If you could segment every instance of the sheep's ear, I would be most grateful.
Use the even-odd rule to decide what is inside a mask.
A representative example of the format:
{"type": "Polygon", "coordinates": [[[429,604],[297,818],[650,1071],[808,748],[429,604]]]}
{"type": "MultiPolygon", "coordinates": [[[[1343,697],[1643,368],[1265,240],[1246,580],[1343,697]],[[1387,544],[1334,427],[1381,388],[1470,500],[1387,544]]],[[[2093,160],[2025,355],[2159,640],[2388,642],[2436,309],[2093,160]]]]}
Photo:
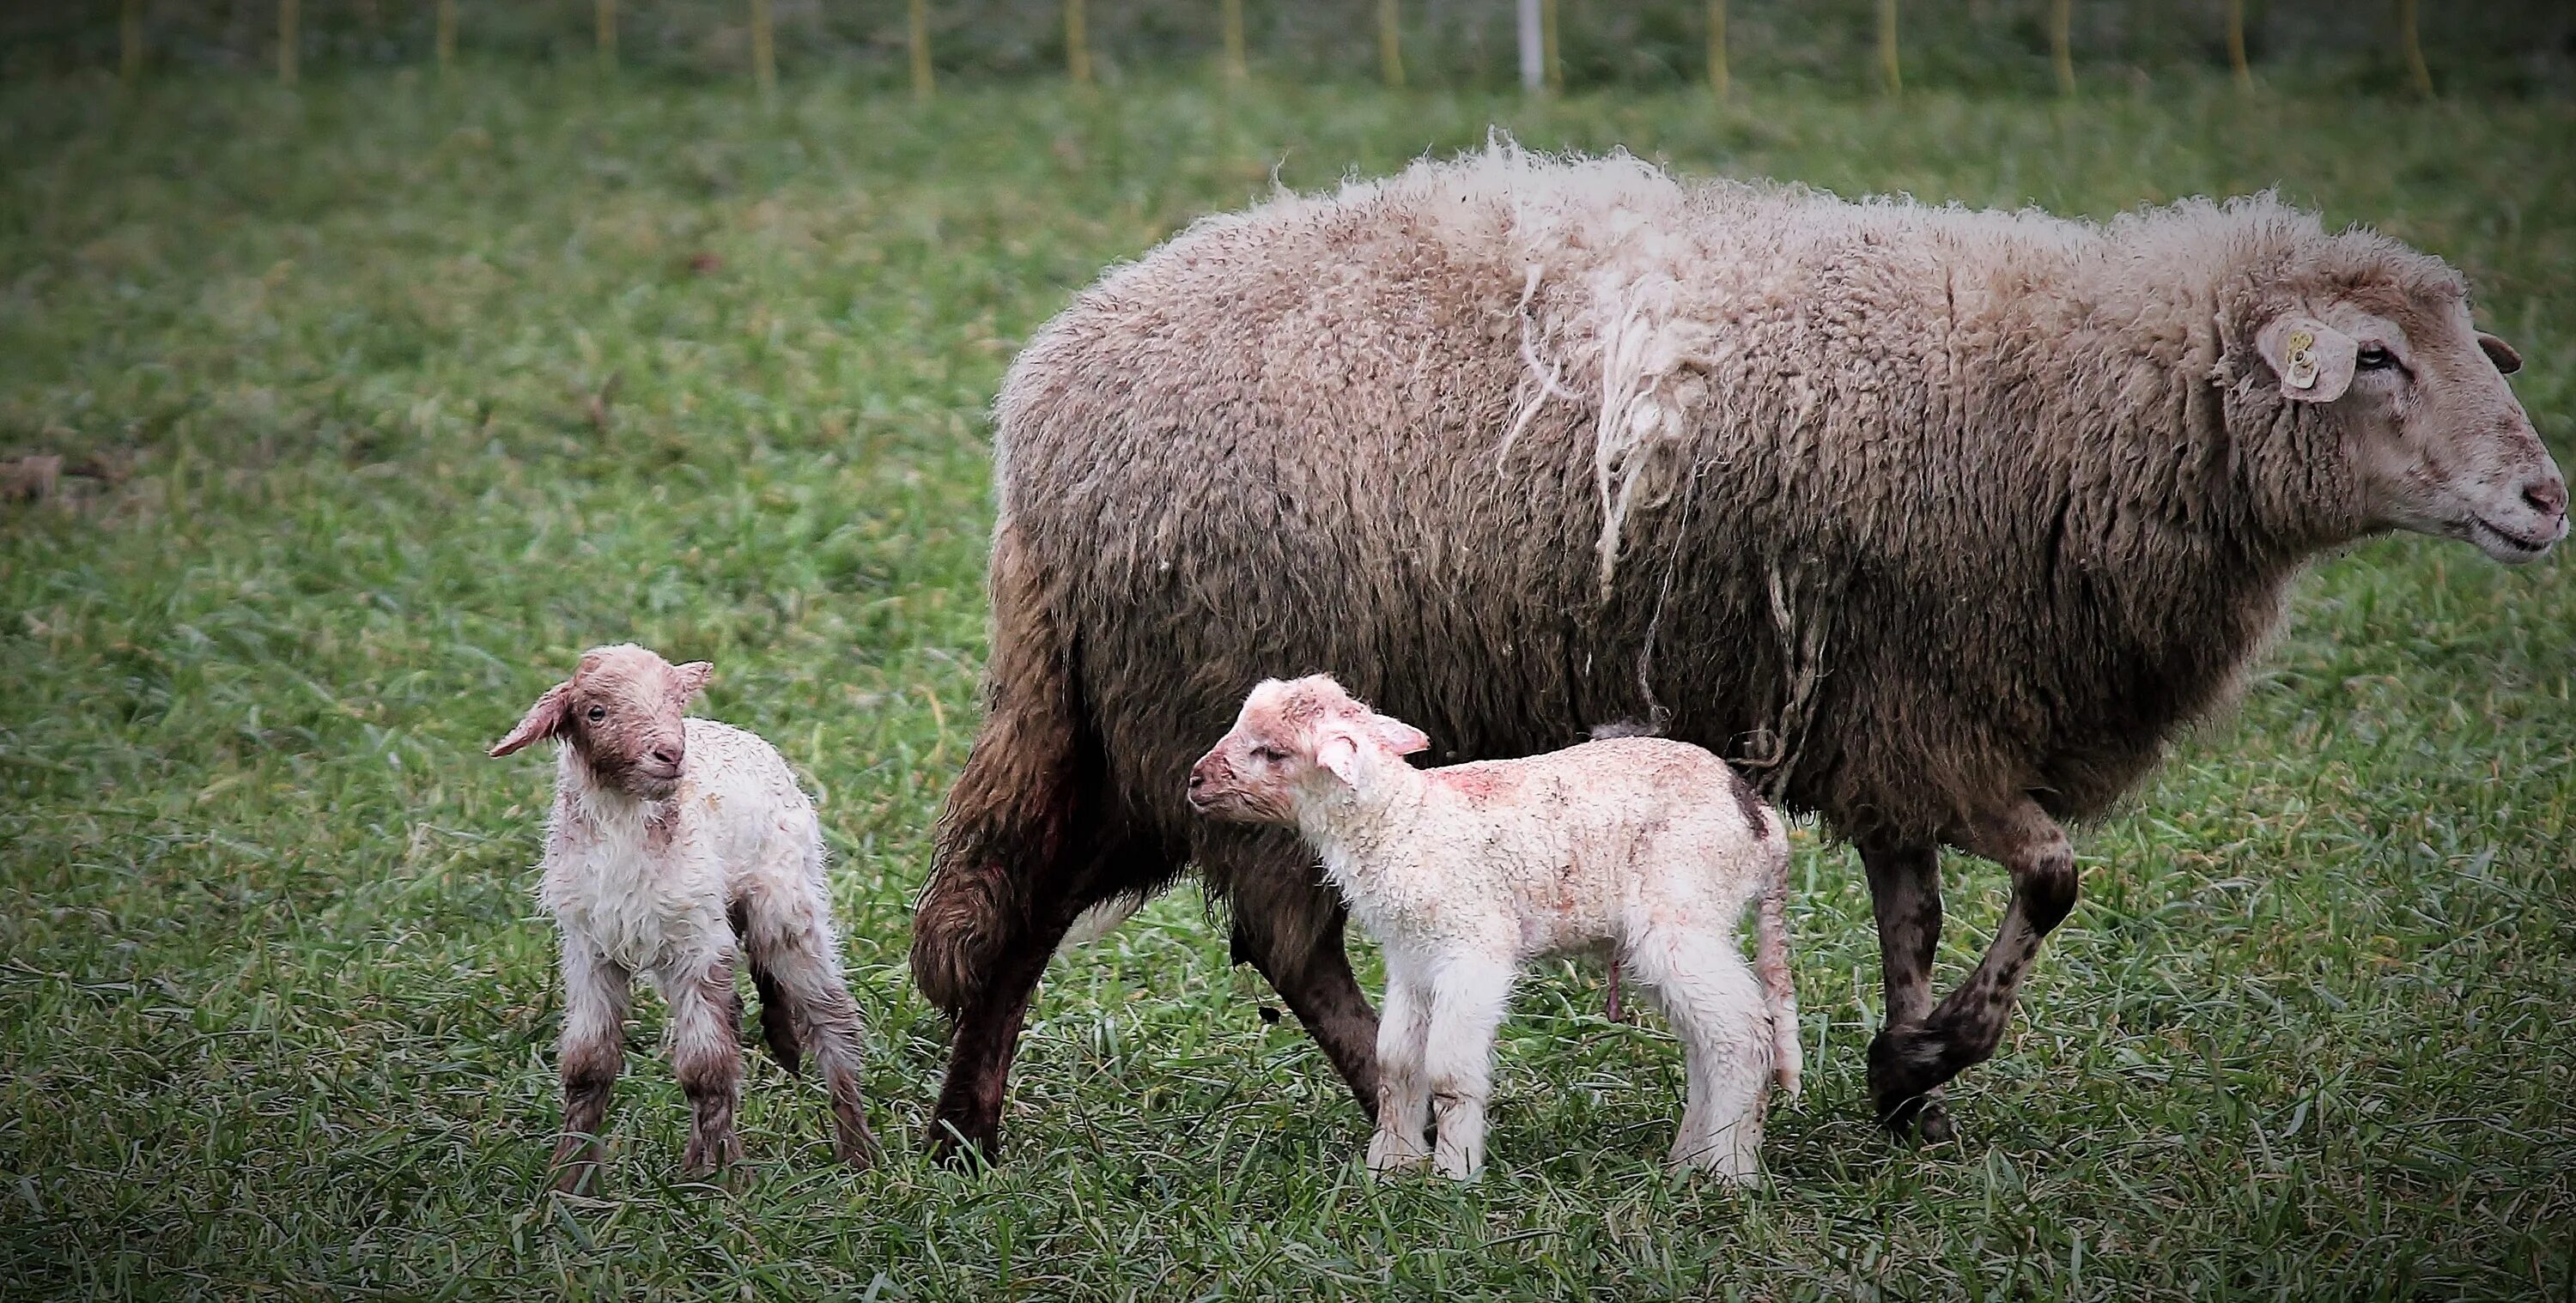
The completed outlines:
{"type": "Polygon", "coordinates": [[[2353,338],[2312,317],[2289,313],[2267,324],[2257,335],[2257,349],[2277,377],[2282,395],[2294,401],[2331,402],[2346,393],[2354,373],[2358,344],[2353,338]]]}
{"type": "Polygon", "coordinates": [[[1370,714],[1365,724],[1373,738],[1399,755],[1410,755],[1429,749],[1429,740],[1423,732],[1400,720],[1380,714],[1370,714]]]}
{"type": "Polygon", "coordinates": [[[572,684],[567,681],[554,686],[541,695],[511,732],[490,748],[488,754],[493,757],[507,756],[543,738],[554,735],[562,727],[572,684]]]}
{"type": "Polygon", "coordinates": [[[2510,375],[2519,371],[2523,364],[2518,352],[2509,344],[2498,336],[2484,332],[2477,332],[2476,339],[2479,346],[2501,374],[2510,375]]]}
{"type": "Polygon", "coordinates": [[[1315,754],[1316,762],[1346,785],[1356,787],[1358,782],[1359,748],[1357,739],[1350,734],[1337,729],[1324,734],[1319,738],[1315,754]]]}
{"type": "Polygon", "coordinates": [[[712,663],[700,661],[673,666],[672,691],[676,703],[684,705],[707,685],[712,675],[712,663]]]}

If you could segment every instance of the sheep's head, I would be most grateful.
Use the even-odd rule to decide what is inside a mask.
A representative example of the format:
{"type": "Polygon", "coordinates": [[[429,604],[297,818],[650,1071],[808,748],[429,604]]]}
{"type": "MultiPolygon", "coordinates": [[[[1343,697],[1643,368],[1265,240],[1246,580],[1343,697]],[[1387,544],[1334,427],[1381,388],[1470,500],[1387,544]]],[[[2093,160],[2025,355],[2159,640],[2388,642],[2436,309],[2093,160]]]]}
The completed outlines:
{"type": "Polygon", "coordinates": [[[1294,825],[1299,798],[1357,786],[1374,760],[1401,764],[1399,757],[1426,749],[1429,741],[1420,731],[1394,718],[1373,713],[1327,675],[1315,675],[1291,681],[1265,680],[1252,690],[1231,730],[1190,769],[1188,803],[1201,814],[1233,822],[1294,825]]]}
{"type": "Polygon", "coordinates": [[[585,651],[572,677],[546,691],[508,735],[490,749],[491,756],[506,756],[542,738],[559,738],[587,765],[600,785],[643,800],[665,800],[676,788],[687,753],[682,710],[709,679],[713,667],[703,661],[674,666],[653,651],[627,643],[585,651]]]}
{"type": "MultiPolygon", "coordinates": [[[[2567,484],[2504,378],[2522,365],[2508,343],[2473,326],[2464,281],[2443,262],[2366,231],[2316,238],[2259,286],[2238,336],[2252,347],[2239,372],[2246,396],[2283,400],[2289,410],[2316,404],[2318,430],[2339,447],[2351,477],[2348,529],[2359,534],[2402,529],[2471,542],[2497,561],[2517,564],[2538,558],[2567,533],[2567,484]]],[[[2313,467],[2280,467],[2299,485],[2316,482],[2313,467]]],[[[2300,447],[2294,457],[2333,456],[2331,447],[2300,447]]]]}

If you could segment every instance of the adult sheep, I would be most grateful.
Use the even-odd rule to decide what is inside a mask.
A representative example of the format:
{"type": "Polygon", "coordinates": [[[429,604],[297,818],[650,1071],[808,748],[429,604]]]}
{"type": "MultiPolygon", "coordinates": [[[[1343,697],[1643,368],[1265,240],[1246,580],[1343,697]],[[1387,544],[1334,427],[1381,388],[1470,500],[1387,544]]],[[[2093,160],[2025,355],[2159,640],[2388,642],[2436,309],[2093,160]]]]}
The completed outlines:
{"type": "Polygon", "coordinates": [[[2319,552],[2397,528],[2468,540],[2501,562],[2535,559],[2565,534],[2566,486],[2504,380],[2515,354],[2472,326],[2463,279],[2442,262],[2367,231],[2336,232],[2269,198],[2185,202],[2100,224],[1724,183],[1684,185],[1631,158],[1549,161],[1506,148],[1204,221],[1086,292],[1022,351],[999,394],[987,717],[947,805],[912,944],[918,983],[956,1021],[950,1069],[934,1115],[941,1142],[993,1143],[1019,1024],[1048,955],[1087,907],[1156,891],[1192,865],[1230,905],[1233,947],[1275,985],[1363,1104],[1375,1107],[1374,1018],[1345,957],[1342,910],[1296,841],[1195,819],[1184,802],[1187,771],[1254,681],[1322,669],[1441,742],[1440,763],[1553,750],[1600,721],[1643,716],[1736,762],[1787,808],[1816,812],[1860,849],[1881,937],[1887,1019],[1868,1056],[1872,1098],[1892,1128],[1951,1134],[1936,1088],[1995,1049],[2029,961],[2078,893],[2064,821],[2101,812],[2149,771],[2170,734],[2220,703],[2279,617],[2288,583],[2319,552]],[[1942,844],[2000,863],[2013,881],[2008,912],[1980,965],[1936,1008],[1931,999],[1942,844]]]}

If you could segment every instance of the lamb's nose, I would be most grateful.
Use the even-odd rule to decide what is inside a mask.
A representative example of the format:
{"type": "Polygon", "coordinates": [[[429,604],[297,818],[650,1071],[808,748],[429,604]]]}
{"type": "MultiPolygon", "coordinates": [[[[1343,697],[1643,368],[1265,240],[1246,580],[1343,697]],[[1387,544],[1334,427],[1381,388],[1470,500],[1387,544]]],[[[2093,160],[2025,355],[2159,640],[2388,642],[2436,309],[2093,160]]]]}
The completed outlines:
{"type": "Polygon", "coordinates": [[[1189,775],[1187,785],[1190,793],[1196,793],[1204,788],[1206,781],[1206,775],[1194,769],[1189,775]]]}
{"type": "Polygon", "coordinates": [[[2555,515],[2567,508],[2568,490],[2563,478],[2552,477],[2532,482],[2523,489],[2522,497],[2526,504],[2544,515],[2555,515]]]}
{"type": "Polygon", "coordinates": [[[676,768],[682,763],[684,753],[680,748],[671,746],[655,747],[650,753],[650,758],[659,763],[676,768]]]}

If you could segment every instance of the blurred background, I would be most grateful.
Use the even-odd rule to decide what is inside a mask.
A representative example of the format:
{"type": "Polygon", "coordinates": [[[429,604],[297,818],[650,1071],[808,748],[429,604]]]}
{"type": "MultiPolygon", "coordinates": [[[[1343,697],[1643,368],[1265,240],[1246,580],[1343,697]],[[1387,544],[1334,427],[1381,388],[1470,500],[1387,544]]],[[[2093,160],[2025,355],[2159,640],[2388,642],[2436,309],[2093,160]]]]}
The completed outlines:
{"type": "MultiPolygon", "coordinates": [[[[904,949],[940,806],[973,734],[984,652],[993,393],[1019,344],[1100,274],[1206,215],[1514,137],[1536,150],[1627,150],[1673,170],[2098,218],[2183,196],[2262,190],[2448,258],[2528,364],[2512,385],[2564,465],[2576,443],[2576,5],[2361,0],[48,0],[0,4],[0,1298],[195,1297],[1470,1298],[2576,1298],[2576,574],[2561,555],[2514,571],[2428,537],[2379,538],[2315,566],[2233,713],[2191,733],[2130,805],[2080,832],[2085,900],[2041,957],[2004,1053],[1951,1088],[1965,1141],[1921,1151],[1887,1144],[1868,1114],[1862,1051],[1879,1015],[1872,907],[1850,849],[1801,824],[1791,907],[1810,1079],[1766,1131],[1777,1190],[1749,1200],[1665,1175],[1680,1056],[1656,1019],[1604,1020],[1598,968],[1535,973],[1502,1035],[1493,1175],[1474,1189],[1364,1179],[1362,1115],[1189,887],[1055,966],[1028,1016],[1000,1170],[934,1168],[919,1146],[946,1030],[910,985],[904,949]],[[638,1001],[606,1199],[545,1197],[559,1007],[552,933],[530,894],[549,779],[540,759],[482,753],[589,646],[625,638],[718,666],[699,711],[771,738],[819,800],[886,1166],[860,1177],[831,1166],[817,1087],[756,1060],[741,1115],[752,1174],[729,1194],[675,1180],[685,1105],[654,1049],[659,1003],[638,1001]]],[[[1947,866],[1943,985],[1974,961],[2006,900],[2003,874],[1963,858],[1947,866]]]]}
{"type": "MultiPolygon", "coordinates": [[[[2552,0],[2416,4],[2414,0],[1705,0],[1532,0],[1553,40],[1553,74],[1565,88],[1663,87],[1707,77],[1711,15],[1722,15],[1733,75],[1750,81],[1868,91],[1883,82],[1883,29],[1892,23],[1903,79],[1925,85],[1998,91],[2047,90],[2059,80],[2059,47],[2078,78],[2124,86],[2231,64],[2231,27],[2251,68],[2316,90],[2374,92],[2422,89],[2484,95],[2566,95],[2576,84],[2576,6],[2552,0]],[[2426,78],[2408,52],[2411,25],[2426,78]]],[[[117,67],[137,41],[144,68],[242,71],[275,66],[283,16],[307,66],[384,67],[431,63],[444,43],[453,58],[533,64],[591,62],[605,13],[620,65],[679,78],[722,78],[752,71],[765,22],[776,68],[790,72],[823,70],[900,85],[910,77],[916,14],[902,0],[290,0],[61,0],[9,6],[0,23],[0,76],[117,67]]],[[[1471,87],[1512,83],[1519,71],[1516,0],[1062,0],[927,0],[918,16],[933,74],[981,80],[1067,70],[1076,39],[1101,82],[1226,59],[1229,23],[1240,22],[1242,53],[1253,72],[1294,79],[1380,77],[1391,23],[1404,77],[1428,85],[1471,87]]]]}

